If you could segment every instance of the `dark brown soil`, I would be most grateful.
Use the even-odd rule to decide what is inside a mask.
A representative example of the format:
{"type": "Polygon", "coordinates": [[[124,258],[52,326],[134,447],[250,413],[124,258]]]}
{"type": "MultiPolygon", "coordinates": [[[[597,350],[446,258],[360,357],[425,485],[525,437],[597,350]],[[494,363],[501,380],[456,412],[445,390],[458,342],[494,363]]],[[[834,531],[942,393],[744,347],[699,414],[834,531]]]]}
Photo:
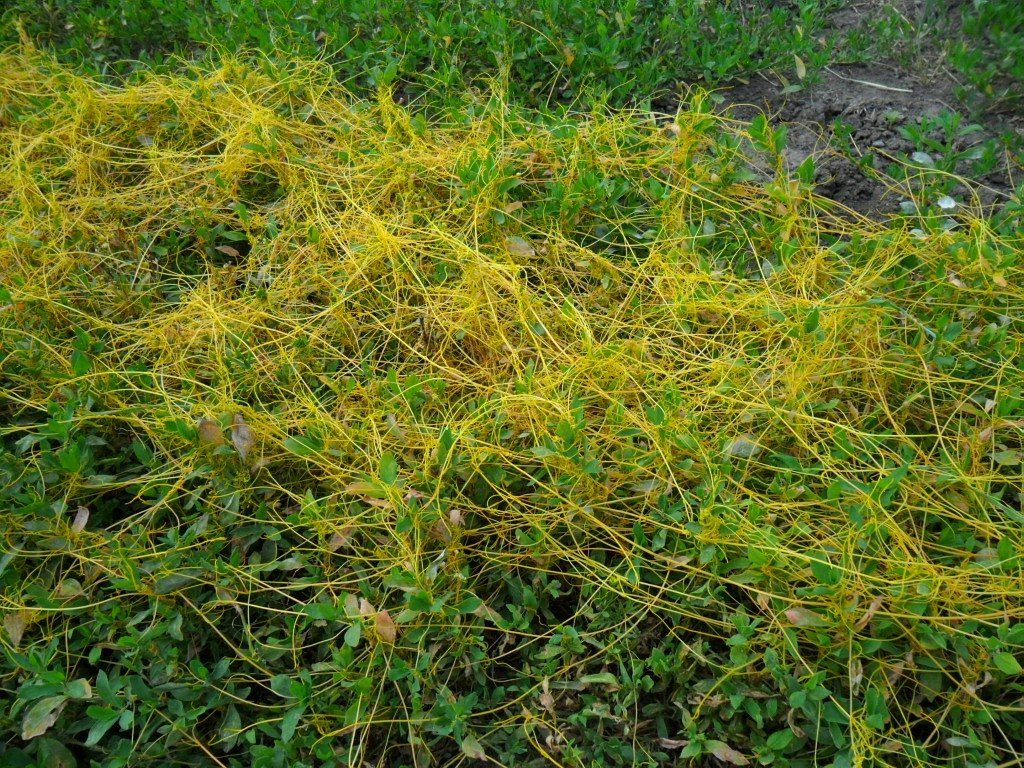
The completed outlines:
{"type": "Polygon", "coordinates": [[[775,121],[786,123],[788,127],[787,154],[791,167],[795,168],[809,155],[814,155],[817,167],[818,192],[862,213],[882,214],[898,210],[899,200],[882,183],[867,177],[850,157],[840,151],[832,126],[837,119],[852,129],[850,137],[857,152],[871,152],[881,157],[914,151],[912,143],[900,135],[900,126],[922,115],[932,116],[954,108],[949,88],[926,84],[881,65],[834,66],[824,73],[820,82],[796,93],[782,94],[783,84],[768,77],[759,77],[725,92],[726,104],[732,117],[750,119],[762,110],[775,121]]]}
{"type": "MultiPolygon", "coordinates": [[[[931,43],[918,57],[914,72],[902,67],[893,59],[881,59],[869,64],[833,65],[824,70],[816,82],[792,93],[784,94],[785,83],[779,78],[764,74],[720,92],[724,97],[723,109],[734,117],[748,120],[760,112],[788,126],[787,156],[793,169],[809,155],[816,157],[818,192],[858,212],[879,217],[898,211],[901,196],[865,174],[847,154],[840,151],[841,144],[832,130],[837,119],[850,128],[856,154],[873,154],[879,170],[897,153],[911,153],[916,148],[901,135],[900,128],[925,116],[934,116],[946,111],[967,111],[956,95],[957,83],[941,63],[941,54],[931,43]]],[[[840,34],[861,26],[891,2],[865,0],[851,4],[833,15],[832,24],[840,34]]],[[[1013,190],[1005,167],[981,179],[972,179],[984,204],[996,203],[1013,190]]],[[[922,18],[923,0],[903,0],[897,4],[908,19],[922,18]]],[[[990,121],[981,118],[988,131],[974,134],[967,140],[973,143],[994,135],[995,117],[990,121]]]]}

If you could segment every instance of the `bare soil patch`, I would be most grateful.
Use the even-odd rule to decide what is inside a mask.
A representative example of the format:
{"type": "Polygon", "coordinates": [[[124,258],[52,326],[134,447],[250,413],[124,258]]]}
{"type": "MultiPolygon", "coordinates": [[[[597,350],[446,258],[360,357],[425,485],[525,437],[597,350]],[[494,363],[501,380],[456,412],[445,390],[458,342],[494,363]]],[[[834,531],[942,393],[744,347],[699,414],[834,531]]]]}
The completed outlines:
{"type": "MultiPolygon", "coordinates": [[[[787,154],[794,169],[809,155],[815,155],[819,192],[861,213],[882,216],[899,211],[900,195],[864,173],[846,153],[841,152],[834,127],[837,120],[851,129],[850,137],[857,152],[876,155],[875,168],[884,169],[887,157],[914,151],[913,143],[901,134],[901,129],[925,116],[932,117],[948,111],[966,112],[968,107],[957,98],[957,83],[952,74],[941,65],[941,53],[932,42],[917,59],[922,63],[912,71],[892,59],[852,65],[834,64],[822,72],[818,81],[795,92],[785,93],[786,84],[780,77],[763,74],[723,91],[725,112],[738,119],[750,119],[761,111],[788,126],[787,154]]],[[[1005,163],[984,177],[971,179],[983,203],[991,206],[1014,191],[1009,166],[1005,163]]],[[[862,25],[888,3],[873,0],[846,7],[833,16],[834,30],[841,34],[862,25]]],[[[981,142],[996,135],[996,129],[1024,123],[1022,115],[975,114],[971,117],[986,129],[963,139],[967,143],[981,142]]],[[[919,18],[924,4],[914,0],[904,1],[900,10],[909,19],[919,18]]]]}

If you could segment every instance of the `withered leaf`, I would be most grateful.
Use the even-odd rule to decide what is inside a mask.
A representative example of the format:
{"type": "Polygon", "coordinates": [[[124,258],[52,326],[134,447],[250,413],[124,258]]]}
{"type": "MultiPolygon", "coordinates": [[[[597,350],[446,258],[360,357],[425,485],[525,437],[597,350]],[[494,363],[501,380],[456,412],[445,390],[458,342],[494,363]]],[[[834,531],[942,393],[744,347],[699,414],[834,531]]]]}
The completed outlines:
{"type": "Polygon", "coordinates": [[[231,429],[231,436],[232,442],[235,448],[243,462],[247,459],[248,454],[253,445],[253,437],[251,429],[246,423],[241,414],[235,414],[231,429]]]}
{"type": "Polygon", "coordinates": [[[797,607],[785,611],[786,618],[795,626],[802,627],[811,627],[824,626],[825,622],[819,615],[807,609],[797,607]]]}
{"type": "Polygon", "coordinates": [[[23,612],[18,611],[5,614],[3,623],[5,630],[13,645],[16,649],[20,643],[27,625],[27,621],[23,612]]]}
{"type": "Polygon", "coordinates": [[[749,759],[723,742],[719,741],[709,741],[705,743],[705,747],[718,759],[731,764],[741,766],[749,765],[749,759]]]}
{"type": "Polygon", "coordinates": [[[75,517],[72,523],[71,528],[74,533],[79,533],[83,531],[89,519],[89,510],[83,506],[78,506],[75,517]]]}
{"type": "Polygon", "coordinates": [[[534,248],[528,241],[521,237],[514,236],[506,239],[505,242],[506,247],[512,255],[522,258],[528,258],[534,256],[536,252],[534,248]]]}
{"type": "Polygon", "coordinates": [[[330,552],[335,552],[349,544],[354,530],[353,526],[349,525],[338,530],[333,533],[328,543],[328,548],[330,552]]]}
{"type": "Polygon", "coordinates": [[[690,743],[688,739],[680,739],[658,738],[659,745],[667,749],[680,749],[686,747],[690,743]]]}
{"type": "Polygon", "coordinates": [[[31,707],[27,711],[23,719],[21,736],[24,741],[43,735],[55,723],[67,703],[68,697],[64,695],[58,695],[40,699],[31,707]]]}
{"type": "Polygon", "coordinates": [[[377,633],[382,640],[389,644],[394,644],[397,636],[397,626],[387,610],[381,610],[376,613],[375,620],[375,625],[377,633]]]}
{"type": "Polygon", "coordinates": [[[206,445],[217,446],[224,442],[221,425],[216,421],[204,418],[200,420],[198,427],[198,432],[200,443],[206,445]]]}
{"type": "Polygon", "coordinates": [[[863,616],[858,621],[855,626],[855,630],[859,631],[865,628],[880,608],[884,601],[884,596],[877,596],[869,605],[863,616]]]}
{"type": "Polygon", "coordinates": [[[240,251],[231,246],[226,245],[216,246],[215,250],[224,254],[230,257],[237,259],[241,257],[240,251]]]}

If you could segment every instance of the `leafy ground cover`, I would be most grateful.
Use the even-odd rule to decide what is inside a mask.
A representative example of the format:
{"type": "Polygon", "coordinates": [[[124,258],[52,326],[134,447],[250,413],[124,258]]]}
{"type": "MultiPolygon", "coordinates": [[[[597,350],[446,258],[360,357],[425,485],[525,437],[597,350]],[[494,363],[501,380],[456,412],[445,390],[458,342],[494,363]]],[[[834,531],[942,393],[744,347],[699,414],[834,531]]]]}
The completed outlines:
{"type": "Polygon", "coordinates": [[[409,95],[441,100],[460,97],[479,76],[505,70],[512,95],[540,105],[578,101],[584,90],[588,101],[619,105],[653,98],[683,80],[719,81],[769,67],[782,66],[792,71],[795,55],[812,71],[828,58],[829,40],[819,38],[830,0],[775,3],[716,0],[616,0],[610,3],[593,0],[459,0],[353,0],[345,3],[301,2],[238,3],[221,0],[114,0],[86,3],[75,0],[13,0],[2,19],[9,42],[17,39],[18,26],[32,39],[52,47],[68,60],[98,72],[125,73],[135,66],[125,60],[138,60],[151,66],[164,64],[169,54],[194,55],[210,43],[227,50],[256,50],[271,56],[325,57],[352,89],[373,91],[378,85],[398,84],[409,95]]]}
{"type": "Polygon", "coordinates": [[[700,92],[664,125],[630,112],[564,120],[527,111],[492,93],[444,117],[347,96],[325,64],[233,63],[137,77],[123,86],[102,85],[28,51],[0,55],[0,510],[3,517],[0,760],[6,766],[193,764],[232,766],[620,765],[995,766],[1019,763],[1024,735],[1021,460],[1024,413],[1021,211],[1011,205],[989,221],[937,204],[882,225],[849,215],[812,193],[813,159],[789,176],[782,155],[786,135],[759,118],[746,129],[715,116],[700,92]]]}

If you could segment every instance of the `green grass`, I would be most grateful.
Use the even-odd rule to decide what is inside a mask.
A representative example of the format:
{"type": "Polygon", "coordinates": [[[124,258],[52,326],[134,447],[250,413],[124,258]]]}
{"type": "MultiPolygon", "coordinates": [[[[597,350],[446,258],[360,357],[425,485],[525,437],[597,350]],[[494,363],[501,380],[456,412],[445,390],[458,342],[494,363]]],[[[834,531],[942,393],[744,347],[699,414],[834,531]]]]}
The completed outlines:
{"type": "Polygon", "coordinates": [[[703,79],[711,84],[773,66],[793,72],[797,55],[812,72],[827,59],[830,42],[818,39],[829,1],[771,2],[734,2],[727,0],[616,0],[610,3],[593,0],[403,0],[353,0],[342,3],[309,1],[256,3],[219,0],[102,0],[86,3],[75,0],[15,0],[1,18],[9,40],[15,41],[19,23],[30,38],[52,48],[66,59],[96,72],[127,72],[126,58],[160,66],[170,54],[196,55],[208,42],[233,51],[254,49],[273,56],[325,57],[352,89],[372,93],[378,85],[397,83],[411,96],[460,96],[482,76],[506,73],[512,96],[538,105],[575,102],[585,93],[587,103],[643,103],[660,94],[671,93],[677,83],[703,79]]]}
{"type": "Polygon", "coordinates": [[[1012,0],[978,0],[965,6],[960,29],[953,38],[949,52],[949,61],[964,79],[966,86],[980,96],[985,107],[990,109],[1019,111],[1024,105],[1024,6],[1012,0]]]}
{"type": "Polygon", "coordinates": [[[555,119],[510,105],[497,93],[443,116],[349,96],[323,65],[226,62],[104,86],[38,56],[13,51],[0,56],[0,563],[0,764],[7,766],[554,766],[1013,766],[1024,735],[1022,524],[1024,405],[1024,276],[1020,209],[994,222],[934,206],[884,225],[848,215],[813,195],[811,163],[789,177],[781,154],[785,135],[762,119],[743,129],[714,115],[700,92],[664,126],[637,112],[555,119]]]}

